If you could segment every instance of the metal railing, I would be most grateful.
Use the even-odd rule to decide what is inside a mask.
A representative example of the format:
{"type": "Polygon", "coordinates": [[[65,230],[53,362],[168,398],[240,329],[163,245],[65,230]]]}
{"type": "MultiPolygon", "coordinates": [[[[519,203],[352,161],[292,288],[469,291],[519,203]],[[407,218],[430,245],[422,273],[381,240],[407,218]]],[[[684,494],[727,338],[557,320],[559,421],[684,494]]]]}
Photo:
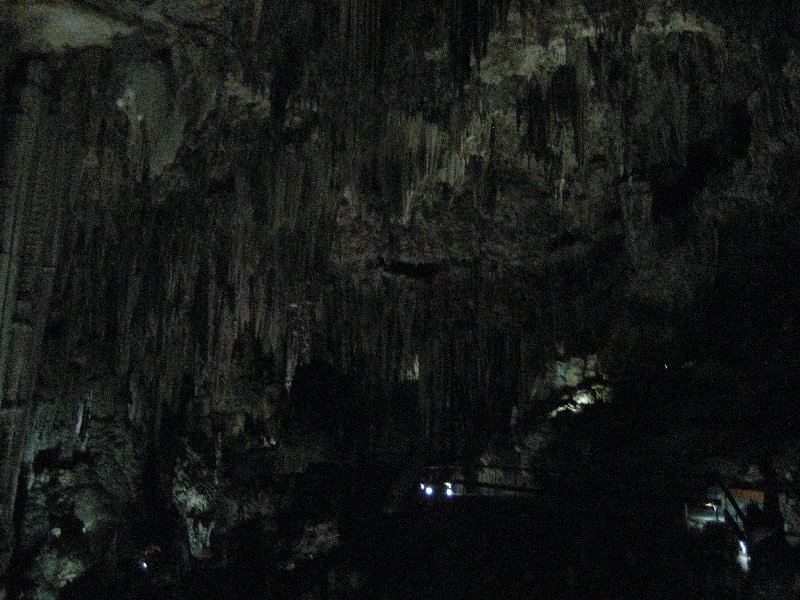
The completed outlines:
{"type": "Polygon", "coordinates": [[[627,469],[615,472],[558,469],[497,465],[490,464],[467,467],[455,465],[439,465],[428,467],[426,472],[435,479],[437,474],[441,476],[448,473],[463,473],[464,477],[446,478],[450,483],[464,485],[465,495],[491,496],[496,495],[576,497],[595,499],[629,494],[639,500],[686,503],[692,496],[707,495],[710,489],[715,487],[721,490],[727,505],[724,509],[725,521],[743,541],[747,541],[746,520],[744,512],[725,481],[718,474],[693,472],[638,469],[627,469]]]}

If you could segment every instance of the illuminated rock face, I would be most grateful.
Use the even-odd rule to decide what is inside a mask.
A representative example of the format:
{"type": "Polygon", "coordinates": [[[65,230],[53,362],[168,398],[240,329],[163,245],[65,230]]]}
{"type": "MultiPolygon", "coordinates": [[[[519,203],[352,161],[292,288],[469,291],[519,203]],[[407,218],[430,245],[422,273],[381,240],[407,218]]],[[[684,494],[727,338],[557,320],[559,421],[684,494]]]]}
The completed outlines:
{"type": "MultiPolygon", "coordinates": [[[[54,445],[66,420],[44,420],[39,437],[27,435],[41,406],[70,415],[83,392],[95,392],[87,447],[104,463],[138,473],[143,457],[118,452],[127,443],[148,456],[172,480],[181,482],[181,443],[195,434],[214,447],[219,435],[223,467],[252,451],[271,469],[288,472],[312,459],[423,446],[438,455],[477,455],[488,435],[506,432],[513,415],[548,411],[530,391],[564,345],[563,383],[577,394],[598,377],[598,351],[606,369],[622,370],[678,352],[711,312],[741,291],[747,302],[761,303],[758,280],[775,260],[797,252],[793,190],[799,132],[800,63],[779,34],[772,37],[723,11],[668,8],[655,0],[638,12],[612,2],[590,10],[576,2],[534,10],[513,2],[415,2],[413,11],[391,2],[176,1],[155,3],[94,1],[85,3],[28,3],[19,11],[1,12],[0,84],[2,241],[0,265],[0,434],[6,443],[0,471],[1,546],[7,558],[10,519],[20,468],[54,445]],[[292,412],[326,415],[318,427],[290,420],[292,412]],[[114,433],[107,449],[94,444],[95,431],[105,426],[114,433]]],[[[792,288],[774,268],[768,282],[774,326],[791,329],[792,288]]],[[[228,484],[245,476],[221,471],[208,494],[236,498],[228,484]]],[[[215,472],[215,450],[206,448],[190,478],[215,472]]],[[[247,514],[270,514],[271,504],[251,490],[247,514]]],[[[179,509],[193,483],[167,488],[179,509]]],[[[239,518],[231,507],[214,529],[223,533],[239,518]]],[[[590,388],[593,397],[603,401],[606,388],[590,388]]],[[[137,490],[113,491],[130,500],[137,490]]]]}

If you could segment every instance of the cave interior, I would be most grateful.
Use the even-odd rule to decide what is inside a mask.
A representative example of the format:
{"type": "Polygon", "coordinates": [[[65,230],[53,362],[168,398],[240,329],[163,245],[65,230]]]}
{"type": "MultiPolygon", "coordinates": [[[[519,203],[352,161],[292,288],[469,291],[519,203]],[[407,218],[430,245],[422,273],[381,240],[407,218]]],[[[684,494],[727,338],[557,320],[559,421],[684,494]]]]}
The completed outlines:
{"type": "Polygon", "coordinates": [[[3,0],[0,11],[0,600],[250,598],[568,598],[800,599],[800,444],[798,416],[800,321],[800,4],[788,0],[351,0],[3,0]]]}

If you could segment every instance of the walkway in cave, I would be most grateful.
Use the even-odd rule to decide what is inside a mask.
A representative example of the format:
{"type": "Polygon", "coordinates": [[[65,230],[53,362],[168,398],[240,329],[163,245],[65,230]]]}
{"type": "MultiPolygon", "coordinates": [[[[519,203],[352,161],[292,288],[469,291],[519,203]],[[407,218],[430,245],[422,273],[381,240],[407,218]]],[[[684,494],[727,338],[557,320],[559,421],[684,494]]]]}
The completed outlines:
{"type": "Polygon", "coordinates": [[[672,598],[729,597],[731,580],[739,587],[745,582],[734,561],[735,538],[722,529],[702,538],[688,534],[683,521],[683,507],[676,499],[657,502],[621,497],[591,498],[565,496],[561,498],[464,497],[452,502],[426,505],[391,516],[379,529],[368,531],[352,545],[371,570],[369,597],[383,598],[672,598]]]}

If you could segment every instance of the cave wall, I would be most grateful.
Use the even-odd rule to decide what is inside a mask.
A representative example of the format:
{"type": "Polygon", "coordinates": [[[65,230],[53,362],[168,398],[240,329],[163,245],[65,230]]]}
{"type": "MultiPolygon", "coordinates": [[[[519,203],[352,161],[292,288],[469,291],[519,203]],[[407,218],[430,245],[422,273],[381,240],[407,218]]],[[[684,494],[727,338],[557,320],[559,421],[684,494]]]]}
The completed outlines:
{"type": "Polygon", "coordinates": [[[26,442],[37,405],[62,406],[68,415],[86,391],[94,392],[94,411],[158,454],[171,433],[199,428],[211,438],[223,431],[233,452],[245,418],[279,447],[292,436],[281,427],[281,413],[290,412],[296,377],[315,377],[308,365],[325,364],[343,377],[367,382],[366,399],[342,398],[348,409],[377,421],[367,431],[372,451],[393,451],[392,423],[409,407],[396,399],[410,392],[419,444],[442,456],[476,452],[483,438],[506,430],[513,409],[536,410],[531,389],[545,361],[558,353],[580,356],[599,351],[611,371],[697,346],[706,313],[740,292],[745,272],[757,274],[777,257],[751,252],[777,240],[786,256],[796,252],[796,204],[788,173],[796,169],[800,68],[790,27],[778,34],[707,7],[644,2],[623,8],[575,3],[307,1],[115,3],[98,0],[79,4],[15,3],[3,5],[0,108],[4,130],[0,178],[3,230],[0,344],[0,431],[4,436],[2,513],[9,541],[13,500],[24,458],[60,442],[26,442]]]}

